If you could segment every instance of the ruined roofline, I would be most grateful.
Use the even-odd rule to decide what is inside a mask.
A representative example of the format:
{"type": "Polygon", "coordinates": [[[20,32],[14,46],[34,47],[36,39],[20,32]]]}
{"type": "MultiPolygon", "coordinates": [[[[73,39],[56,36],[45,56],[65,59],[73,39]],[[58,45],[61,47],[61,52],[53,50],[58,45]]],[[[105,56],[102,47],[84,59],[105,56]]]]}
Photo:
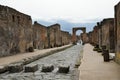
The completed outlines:
{"type": "Polygon", "coordinates": [[[70,34],[68,31],[62,31],[61,29],[61,33],[62,32],[70,34]]]}
{"type": "Polygon", "coordinates": [[[61,25],[57,23],[49,26],[48,27],[56,26],[60,26],[61,25]]]}
{"type": "Polygon", "coordinates": [[[103,19],[103,21],[111,21],[115,19],[113,18],[107,18],[103,19]]]}
{"type": "Polygon", "coordinates": [[[119,0],[118,4],[115,5],[115,7],[120,6],[120,2],[119,0]]]}
{"type": "Polygon", "coordinates": [[[93,32],[91,31],[87,33],[91,34],[93,32]]]}
{"type": "Polygon", "coordinates": [[[0,10],[2,8],[7,10],[5,11],[9,10],[9,9],[22,15],[24,15],[30,18],[31,18],[31,16],[23,13],[13,8],[7,6],[1,5],[0,6],[0,10]]]}
{"type": "Polygon", "coordinates": [[[73,29],[80,28],[86,29],[86,27],[73,27],[73,29]]]}
{"type": "Polygon", "coordinates": [[[104,18],[102,22],[101,20],[101,26],[109,22],[114,21],[114,18],[106,18],[105,20],[104,18]]]}
{"type": "Polygon", "coordinates": [[[41,24],[36,21],[35,20],[33,25],[39,25],[39,26],[47,28],[47,27],[41,24]]]}

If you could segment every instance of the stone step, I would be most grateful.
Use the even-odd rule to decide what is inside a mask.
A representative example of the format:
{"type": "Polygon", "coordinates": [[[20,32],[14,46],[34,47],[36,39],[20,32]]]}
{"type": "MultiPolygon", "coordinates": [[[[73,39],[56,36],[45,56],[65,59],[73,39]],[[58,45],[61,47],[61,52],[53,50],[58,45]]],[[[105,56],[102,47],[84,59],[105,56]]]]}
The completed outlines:
{"type": "Polygon", "coordinates": [[[41,71],[44,72],[52,72],[54,70],[54,66],[52,65],[44,65],[43,64],[42,69],[41,71]]]}
{"type": "Polygon", "coordinates": [[[0,73],[3,73],[7,71],[7,67],[5,66],[0,66],[0,73]]]}
{"type": "Polygon", "coordinates": [[[58,72],[61,73],[68,73],[70,68],[70,66],[68,65],[60,65],[59,68],[58,72]]]}
{"type": "Polygon", "coordinates": [[[38,70],[38,64],[29,64],[25,66],[25,72],[34,72],[38,70]]]}

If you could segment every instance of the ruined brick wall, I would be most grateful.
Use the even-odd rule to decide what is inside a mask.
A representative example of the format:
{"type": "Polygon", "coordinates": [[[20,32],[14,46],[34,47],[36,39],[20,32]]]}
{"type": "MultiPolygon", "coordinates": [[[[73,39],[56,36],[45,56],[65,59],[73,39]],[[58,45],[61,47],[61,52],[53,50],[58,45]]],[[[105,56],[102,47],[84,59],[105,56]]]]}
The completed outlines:
{"type": "Polygon", "coordinates": [[[25,52],[30,48],[28,47],[33,47],[32,36],[33,31],[32,30],[32,22],[31,17],[25,14],[19,12],[14,9],[10,8],[6,6],[1,6],[0,4],[0,56],[10,55],[11,54],[15,54],[21,52],[25,52]]]}
{"type": "Polygon", "coordinates": [[[46,26],[44,26],[40,24],[35,21],[33,27],[33,32],[34,36],[32,37],[34,37],[33,42],[34,48],[39,49],[49,48],[48,47],[48,41],[47,30],[46,26]]]}
{"type": "Polygon", "coordinates": [[[109,51],[110,52],[114,52],[115,45],[114,44],[114,19],[112,18],[108,18],[110,19],[104,19],[102,22],[102,28],[101,26],[102,32],[102,47],[104,44],[109,51]]]}
{"type": "Polygon", "coordinates": [[[93,38],[92,39],[93,41],[91,42],[95,45],[98,45],[99,41],[99,32],[98,34],[99,30],[99,26],[95,26],[93,30],[93,35],[92,33],[93,38]]]}
{"type": "Polygon", "coordinates": [[[101,49],[102,43],[102,31],[101,24],[97,25],[99,26],[98,35],[99,40],[98,38],[99,42],[98,44],[100,49],[101,49]]]}
{"type": "Polygon", "coordinates": [[[71,34],[70,36],[69,32],[63,31],[61,31],[61,33],[62,45],[66,45],[70,43],[71,41],[71,34]]]}
{"type": "Polygon", "coordinates": [[[115,39],[116,47],[116,60],[120,65],[120,1],[115,7],[115,35],[116,41],[115,39]]]}
{"type": "Polygon", "coordinates": [[[90,40],[88,40],[91,45],[92,43],[92,32],[89,32],[88,35],[88,39],[90,40]]]}
{"type": "Polygon", "coordinates": [[[83,42],[84,43],[88,43],[89,41],[88,34],[86,33],[81,33],[81,38],[83,42]]]}
{"type": "Polygon", "coordinates": [[[94,32],[92,30],[91,35],[91,44],[94,45],[94,32]]]}
{"type": "Polygon", "coordinates": [[[48,27],[48,39],[49,47],[54,47],[61,46],[61,38],[60,25],[59,24],[55,24],[48,27]]]}

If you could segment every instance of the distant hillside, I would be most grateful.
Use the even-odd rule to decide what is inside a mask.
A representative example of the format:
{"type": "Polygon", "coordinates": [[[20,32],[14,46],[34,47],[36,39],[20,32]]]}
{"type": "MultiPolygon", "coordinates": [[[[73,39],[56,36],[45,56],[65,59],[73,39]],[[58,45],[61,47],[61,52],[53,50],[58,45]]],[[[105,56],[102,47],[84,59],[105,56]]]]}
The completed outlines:
{"type": "MultiPolygon", "coordinates": [[[[45,21],[41,20],[37,20],[37,22],[46,26],[53,25],[51,24],[59,23],[61,26],[61,30],[67,31],[71,33],[72,33],[72,28],[75,27],[86,27],[87,29],[86,28],[87,32],[92,31],[94,26],[97,24],[95,23],[73,23],[63,20],[56,20],[53,22],[45,21]]],[[[35,20],[34,19],[34,21],[35,21],[35,20]]]]}

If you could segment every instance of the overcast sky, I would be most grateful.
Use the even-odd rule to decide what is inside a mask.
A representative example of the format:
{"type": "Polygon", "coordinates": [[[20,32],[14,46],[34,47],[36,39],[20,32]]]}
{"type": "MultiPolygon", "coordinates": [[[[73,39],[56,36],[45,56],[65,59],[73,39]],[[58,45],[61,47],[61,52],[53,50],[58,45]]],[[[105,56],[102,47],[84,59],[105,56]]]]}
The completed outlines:
{"type": "Polygon", "coordinates": [[[29,15],[34,19],[38,19],[50,21],[57,19],[61,19],[66,20],[68,21],[77,23],[78,22],[91,22],[95,20],[95,21],[100,19],[114,17],[114,6],[120,1],[118,0],[0,0],[0,4],[2,5],[6,5],[16,9],[19,11],[29,15]]]}

